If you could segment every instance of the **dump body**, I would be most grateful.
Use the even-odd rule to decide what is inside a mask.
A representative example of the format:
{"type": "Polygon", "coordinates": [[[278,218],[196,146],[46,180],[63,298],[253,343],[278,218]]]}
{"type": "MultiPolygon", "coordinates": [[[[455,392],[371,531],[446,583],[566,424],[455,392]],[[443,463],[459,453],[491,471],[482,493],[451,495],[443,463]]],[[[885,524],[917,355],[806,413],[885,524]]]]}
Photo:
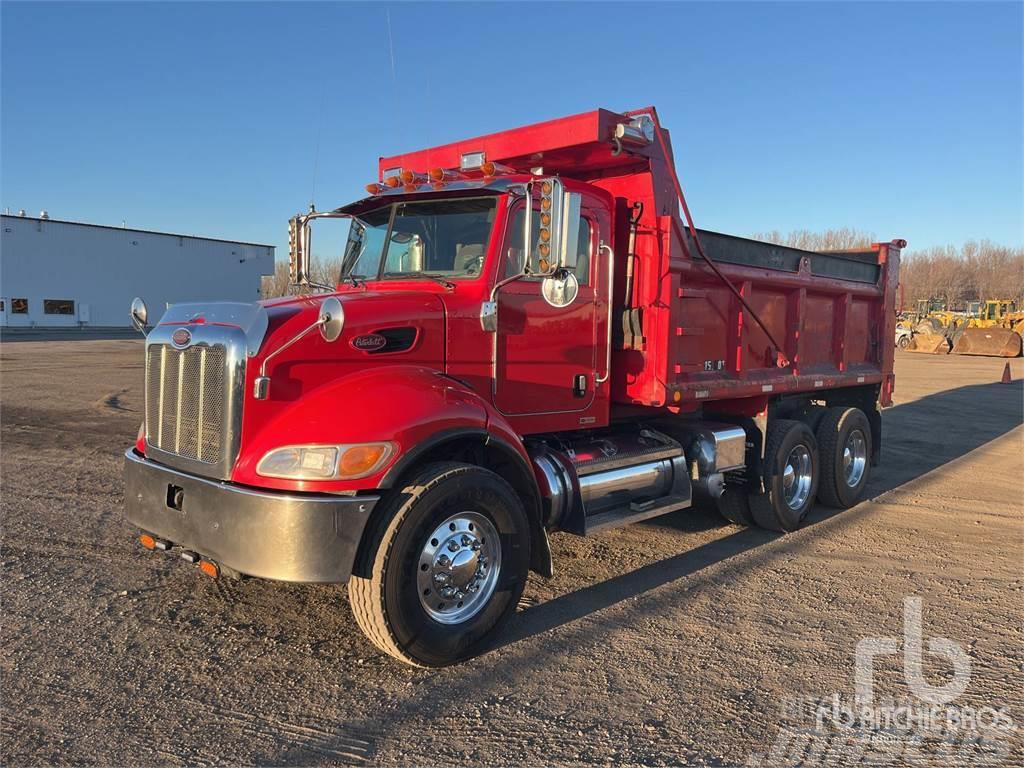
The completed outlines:
{"type": "MultiPolygon", "coordinates": [[[[898,244],[879,244],[860,252],[817,253],[706,231],[697,230],[708,256],[741,294],[780,345],[788,364],[780,368],[775,350],[764,329],[752,321],[739,300],[701,259],[688,256],[679,244],[674,226],[669,235],[674,255],[668,259],[666,288],[654,283],[663,301],[650,303],[645,367],[654,372],[643,377],[643,384],[627,385],[623,394],[628,399],[647,404],[729,399],[866,384],[882,384],[882,405],[888,405],[892,389],[894,303],[899,253],[898,244]]],[[[658,245],[638,239],[638,251],[646,245],[655,253],[658,245]]],[[[627,351],[618,358],[628,366],[627,351]]]]}

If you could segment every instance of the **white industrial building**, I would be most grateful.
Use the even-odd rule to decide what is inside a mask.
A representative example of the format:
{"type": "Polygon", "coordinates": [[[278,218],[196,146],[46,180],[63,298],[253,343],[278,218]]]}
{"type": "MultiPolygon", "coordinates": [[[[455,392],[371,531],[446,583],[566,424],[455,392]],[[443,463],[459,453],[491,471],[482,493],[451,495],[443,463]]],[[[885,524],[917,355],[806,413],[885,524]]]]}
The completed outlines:
{"type": "Polygon", "coordinates": [[[159,319],[166,305],[180,302],[220,300],[254,301],[260,298],[261,278],[274,272],[274,246],[57,220],[4,214],[0,236],[0,326],[34,328],[62,327],[113,328],[130,326],[128,307],[135,296],[141,296],[148,305],[152,322],[159,319]]]}

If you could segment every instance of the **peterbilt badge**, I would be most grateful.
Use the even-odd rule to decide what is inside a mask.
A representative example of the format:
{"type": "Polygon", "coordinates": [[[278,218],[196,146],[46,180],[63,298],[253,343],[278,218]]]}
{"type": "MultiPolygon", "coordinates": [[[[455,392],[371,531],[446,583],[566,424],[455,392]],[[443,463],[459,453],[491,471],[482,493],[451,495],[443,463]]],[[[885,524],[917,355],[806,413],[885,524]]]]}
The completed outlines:
{"type": "Polygon", "coordinates": [[[177,328],[172,334],[171,339],[174,345],[180,347],[185,347],[191,342],[192,336],[190,331],[185,328],[177,328]]]}
{"type": "Polygon", "coordinates": [[[387,343],[387,339],[383,335],[372,333],[354,337],[351,341],[351,345],[356,349],[368,352],[374,351],[383,348],[387,343]]]}

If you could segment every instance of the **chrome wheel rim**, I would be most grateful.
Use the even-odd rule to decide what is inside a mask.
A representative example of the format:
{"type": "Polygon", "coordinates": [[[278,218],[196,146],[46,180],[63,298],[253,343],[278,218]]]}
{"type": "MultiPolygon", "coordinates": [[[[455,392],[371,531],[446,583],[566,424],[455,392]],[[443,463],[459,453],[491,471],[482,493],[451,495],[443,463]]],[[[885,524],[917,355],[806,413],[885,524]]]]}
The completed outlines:
{"type": "Polygon", "coordinates": [[[846,484],[852,488],[857,486],[863,478],[867,462],[867,448],[866,439],[862,431],[858,429],[853,429],[848,436],[843,451],[843,465],[846,484]]]}
{"type": "Polygon", "coordinates": [[[501,566],[501,547],[497,532],[492,522],[485,516],[475,512],[464,511],[447,518],[426,538],[417,563],[417,584],[421,606],[432,619],[442,624],[457,624],[467,621],[482,610],[495,591],[501,566]]]}
{"type": "Polygon", "coordinates": [[[787,457],[782,476],[784,497],[788,507],[793,510],[799,510],[804,506],[809,497],[812,484],[812,464],[810,451],[803,445],[797,445],[791,451],[787,457]]]}

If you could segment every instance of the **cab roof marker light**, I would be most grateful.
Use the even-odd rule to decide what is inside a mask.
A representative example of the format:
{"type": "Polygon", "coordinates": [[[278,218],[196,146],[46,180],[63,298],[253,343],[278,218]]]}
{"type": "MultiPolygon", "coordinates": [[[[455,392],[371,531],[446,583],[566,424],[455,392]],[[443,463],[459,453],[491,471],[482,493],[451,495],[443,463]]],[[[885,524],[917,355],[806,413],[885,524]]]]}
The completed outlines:
{"type": "Polygon", "coordinates": [[[427,175],[425,174],[416,173],[410,170],[405,170],[400,175],[401,181],[407,186],[418,184],[426,183],[428,179],[427,175]]]}
{"type": "Polygon", "coordinates": [[[462,179],[466,178],[464,174],[453,169],[447,169],[438,167],[430,170],[428,174],[432,182],[437,183],[462,179]]]}
{"type": "Polygon", "coordinates": [[[485,177],[492,177],[501,174],[510,174],[515,173],[514,169],[508,166],[502,164],[488,161],[483,164],[480,169],[485,177]]]}
{"type": "Polygon", "coordinates": [[[401,185],[401,181],[399,177],[395,175],[385,177],[384,183],[386,187],[394,189],[401,185]]]}
{"type": "Polygon", "coordinates": [[[370,183],[365,186],[366,192],[371,195],[377,195],[389,188],[384,185],[379,183],[370,183]]]}

